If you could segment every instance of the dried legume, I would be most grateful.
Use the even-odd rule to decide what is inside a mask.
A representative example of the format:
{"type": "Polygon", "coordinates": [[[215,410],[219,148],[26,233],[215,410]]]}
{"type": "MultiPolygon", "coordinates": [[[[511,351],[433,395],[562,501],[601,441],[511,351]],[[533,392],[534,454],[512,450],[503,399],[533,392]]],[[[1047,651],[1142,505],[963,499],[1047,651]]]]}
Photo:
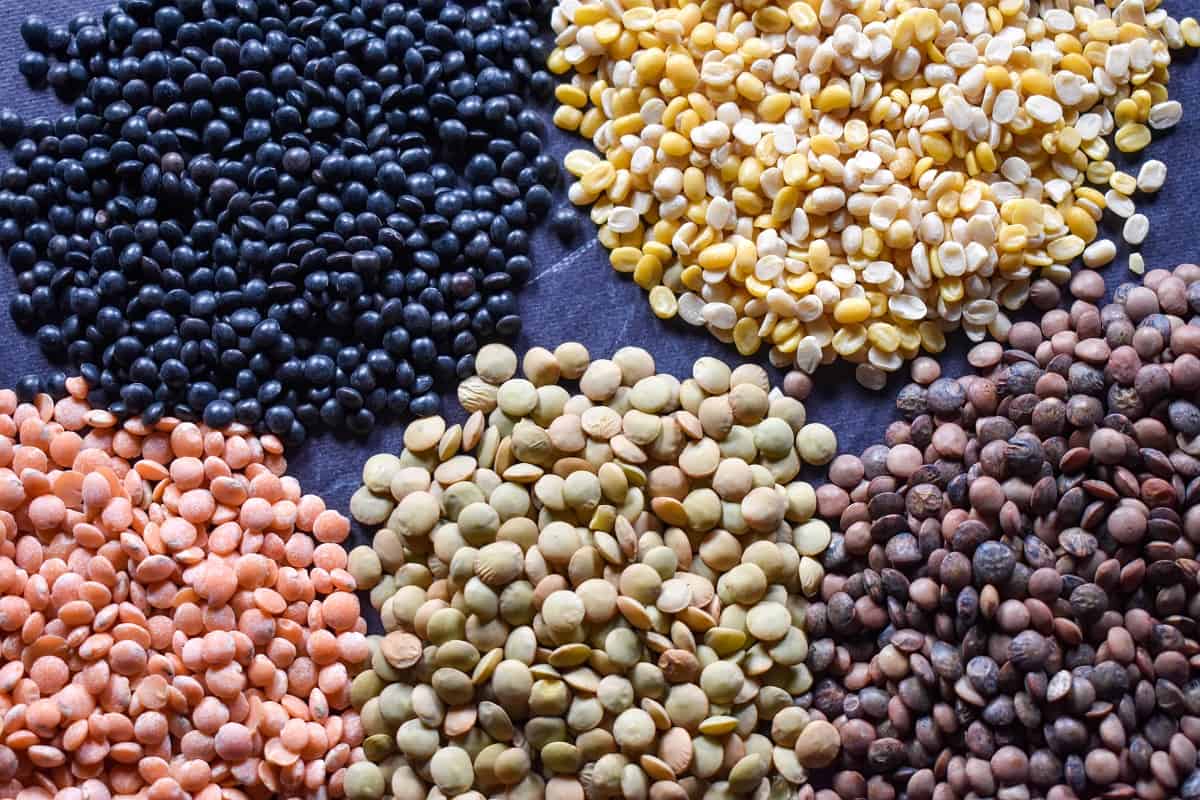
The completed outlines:
{"type": "Polygon", "coordinates": [[[554,74],[574,73],[555,92],[562,106],[555,124],[589,138],[597,151],[575,150],[565,158],[572,201],[589,206],[613,267],[649,291],[658,317],[679,316],[749,355],[765,345],[774,363],[808,372],[838,356],[865,365],[858,377],[872,387],[921,351],[939,353],[946,331],[961,327],[972,340],[1005,339],[1009,312],[1024,306],[1038,278],[1062,285],[1070,278],[1069,266],[1098,235],[1097,223],[1107,206],[1128,217],[1138,182],[1109,161],[1108,133],[1124,153],[1143,149],[1154,130],[1177,124],[1182,108],[1166,96],[1170,50],[1193,42],[1194,18],[1178,21],[1138,0],[1109,3],[950,2],[933,4],[828,2],[660,4],[563,0],[551,15],[557,46],[547,62],[554,74]]]}
{"type": "Polygon", "coordinates": [[[1199,611],[1195,562],[1200,525],[1200,266],[1147,272],[1144,285],[1119,286],[1112,304],[1101,307],[1081,300],[1014,327],[1003,354],[974,352],[977,373],[904,388],[897,404],[902,419],[888,429],[885,443],[835,461],[829,473],[836,531],[822,557],[821,600],[808,605],[809,666],[817,680],[800,702],[811,718],[796,746],[804,765],[832,767],[831,788],[815,792],[817,800],[866,797],[1032,797],[1060,800],[1081,797],[1200,798],[1200,684],[1197,680],[1193,620],[1199,611]],[[822,739],[806,735],[819,723],[822,739]]]}
{"type": "Polygon", "coordinates": [[[241,3],[158,2],[111,5],[100,16],[81,12],[66,26],[31,17],[21,28],[30,51],[21,58],[22,71],[34,87],[48,86],[74,103],[70,114],[26,120],[10,109],[0,110],[0,142],[12,150],[0,193],[0,242],[18,279],[9,312],[51,360],[68,363],[89,381],[91,404],[150,420],[183,415],[221,429],[235,420],[297,445],[315,427],[366,433],[380,419],[436,413],[440,387],[469,375],[480,343],[520,332],[515,293],[531,273],[529,226],[548,215],[560,166],[543,148],[544,121],[528,101],[553,90],[540,35],[547,12],[544,0],[517,3],[401,2],[266,2],[241,3]]]}
{"type": "Polygon", "coordinates": [[[361,721],[350,705],[350,681],[370,653],[343,542],[350,523],[286,474],[281,442],[273,436],[255,437],[236,423],[223,432],[165,417],[150,426],[136,417],[121,423],[108,411],[88,408],[84,380],[72,377],[57,403],[44,393],[21,403],[11,390],[0,390],[0,710],[5,720],[0,750],[0,786],[7,796],[26,798],[145,797],[151,800],[343,796],[348,766],[363,759],[361,721]]]}
{"type": "MultiPolygon", "coordinates": [[[[807,780],[794,746],[809,716],[793,702],[810,689],[808,640],[799,622],[820,582],[819,556],[830,540],[830,526],[812,518],[818,502],[812,487],[796,478],[803,462],[825,463],[837,450],[832,430],[807,422],[803,403],[770,389],[765,370],[749,364],[733,369],[714,359],[699,359],[686,381],[655,373],[654,359],[641,348],[624,347],[608,359],[592,359],[579,344],[563,344],[553,352],[561,376],[579,379],[580,392],[572,395],[553,381],[537,382],[536,404],[516,415],[497,405],[473,411],[478,440],[453,454],[428,444],[364,465],[364,489],[394,510],[369,547],[352,550],[349,567],[379,609],[386,634],[371,638],[372,668],[356,677],[351,693],[362,716],[366,754],[379,765],[363,783],[362,800],[460,794],[517,797],[682,797],[722,791],[748,795],[775,784],[795,788],[807,780]],[[371,489],[383,483],[380,466],[393,471],[388,492],[371,489]],[[458,459],[467,465],[447,476],[445,467],[458,459]]],[[[524,379],[506,373],[499,396],[524,379]]],[[[548,366],[544,350],[524,362],[548,366]]]]}

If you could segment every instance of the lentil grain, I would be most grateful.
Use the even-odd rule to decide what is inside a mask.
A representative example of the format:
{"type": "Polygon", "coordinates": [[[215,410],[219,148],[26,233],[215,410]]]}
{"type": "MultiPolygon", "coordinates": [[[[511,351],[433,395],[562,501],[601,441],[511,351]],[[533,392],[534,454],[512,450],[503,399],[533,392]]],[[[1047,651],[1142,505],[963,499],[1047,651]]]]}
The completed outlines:
{"type": "MultiPolygon", "coordinates": [[[[622,348],[610,359],[592,359],[582,346],[567,342],[554,351],[532,350],[523,361],[526,378],[511,374],[516,356],[491,350],[486,360],[506,366],[479,378],[498,383],[500,403],[477,447],[493,432],[501,439],[493,461],[465,446],[455,458],[479,456],[475,470],[443,474],[449,459],[435,449],[402,452],[399,461],[422,474],[405,475],[405,497],[375,535],[375,549],[355,549],[348,562],[379,608],[386,635],[369,637],[373,666],[354,681],[365,734],[381,748],[365,751],[382,775],[405,776],[384,786],[384,797],[510,792],[539,797],[629,796],[678,797],[684,783],[715,791],[726,785],[745,795],[780,781],[802,788],[807,766],[829,758],[830,736],[816,722],[799,751],[800,722],[774,724],[811,686],[805,611],[819,586],[811,572],[830,539],[830,526],[812,519],[819,501],[812,487],[796,478],[803,463],[825,463],[836,455],[836,437],[827,427],[807,422],[802,402],[771,388],[764,370],[700,358],[685,381],[657,374],[650,354],[638,348],[622,348]],[[548,413],[505,399],[525,386],[557,387],[557,378],[579,380],[580,394],[567,395],[548,413]]],[[[379,488],[388,459],[372,460],[364,471],[379,488]]],[[[361,794],[374,796],[378,785],[365,766],[361,794]]],[[[380,501],[397,497],[395,475],[380,501]]],[[[405,440],[419,445],[434,438],[431,434],[405,440]]]]}

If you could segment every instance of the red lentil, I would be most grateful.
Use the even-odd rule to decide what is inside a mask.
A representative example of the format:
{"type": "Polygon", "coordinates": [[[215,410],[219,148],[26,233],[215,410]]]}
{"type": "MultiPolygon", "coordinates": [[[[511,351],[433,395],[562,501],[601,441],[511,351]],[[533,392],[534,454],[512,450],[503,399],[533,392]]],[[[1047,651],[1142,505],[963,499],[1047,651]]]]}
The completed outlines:
{"type": "Polygon", "coordinates": [[[164,800],[237,800],[263,797],[339,797],[348,765],[363,759],[363,727],[349,704],[349,680],[371,656],[343,543],[349,532],[348,520],[286,476],[281,444],[274,436],[255,437],[237,425],[221,432],[168,418],[149,428],[136,419],[121,424],[109,413],[87,408],[79,382],[70,381],[68,399],[19,404],[13,391],[0,390],[0,656],[0,796],[31,800],[109,800],[124,797],[164,800]]]}

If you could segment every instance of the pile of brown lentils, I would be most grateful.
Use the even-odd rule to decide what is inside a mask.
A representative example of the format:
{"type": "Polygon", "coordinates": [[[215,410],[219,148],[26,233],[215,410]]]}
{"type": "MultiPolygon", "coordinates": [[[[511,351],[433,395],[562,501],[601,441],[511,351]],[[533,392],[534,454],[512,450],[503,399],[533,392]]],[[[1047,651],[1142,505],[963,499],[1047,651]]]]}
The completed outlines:
{"type": "Polygon", "coordinates": [[[804,624],[807,600],[820,587],[817,557],[829,542],[830,527],[814,519],[816,493],[796,477],[804,464],[826,464],[837,451],[832,430],[806,421],[804,405],[771,389],[763,368],[700,358],[685,381],[657,371],[645,350],[624,347],[610,359],[592,359],[581,345],[568,342],[552,352],[536,347],[524,356],[524,377],[516,377],[517,356],[506,348],[490,345],[479,352],[478,375],[464,383],[459,396],[471,416],[461,427],[433,417],[408,426],[401,455],[379,454],[368,460],[350,511],[362,523],[378,527],[372,546],[351,551],[349,569],[380,611],[386,635],[371,638],[372,667],[355,678],[350,694],[364,725],[366,762],[351,766],[344,783],[350,800],[502,796],[518,799],[649,798],[669,800],[754,793],[773,785],[789,793],[807,781],[794,745],[808,715],[794,703],[813,687],[804,624]],[[560,380],[579,381],[574,395],[560,380]]]}
{"type": "Polygon", "coordinates": [[[896,402],[902,418],[888,429],[885,443],[831,463],[829,484],[819,491],[819,512],[837,524],[824,558],[819,602],[809,604],[805,624],[812,642],[806,662],[817,680],[804,701],[810,720],[803,734],[821,725],[800,762],[831,771],[818,799],[922,800],[983,797],[1060,800],[1086,797],[1194,800],[1200,796],[1200,699],[1197,583],[1200,509],[1200,266],[1148,272],[1143,286],[1124,285],[1105,307],[1083,300],[1012,327],[1007,344],[981,343],[968,354],[975,373],[956,380],[939,377],[935,362],[920,360],[896,402]]]}
{"type": "Polygon", "coordinates": [[[361,724],[350,704],[350,680],[370,654],[344,547],[350,522],[285,474],[282,442],[233,424],[221,432],[167,417],[149,426],[136,417],[121,423],[108,411],[88,408],[83,379],[68,379],[70,395],[55,402],[45,393],[24,404],[9,390],[0,390],[0,684],[0,796],[34,800],[107,800],[117,796],[153,800],[235,800],[248,797],[340,797],[347,766],[363,758],[361,724]]]}

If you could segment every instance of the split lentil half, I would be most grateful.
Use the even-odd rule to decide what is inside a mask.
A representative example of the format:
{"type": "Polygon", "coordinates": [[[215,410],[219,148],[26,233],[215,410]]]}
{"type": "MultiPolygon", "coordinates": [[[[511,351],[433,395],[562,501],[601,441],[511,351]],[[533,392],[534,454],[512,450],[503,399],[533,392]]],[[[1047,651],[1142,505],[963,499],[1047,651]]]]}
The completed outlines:
{"type": "Polygon", "coordinates": [[[408,426],[401,455],[382,453],[367,460],[351,514],[377,529],[372,546],[353,549],[348,569],[380,610],[385,635],[371,638],[371,668],[355,678],[350,695],[362,718],[368,763],[353,766],[345,784],[350,800],[464,795],[569,800],[616,797],[684,800],[708,792],[744,794],[773,784],[794,788],[805,784],[810,750],[836,746],[836,730],[803,729],[808,715],[793,704],[812,687],[803,617],[822,576],[817,559],[830,540],[830,526],[813,518],[817,500],[812,486],[796,478],[803,464],[827,464],[836,454],[836,439],[828,427],[807,423],[803,404],[770,388],[764,369],[701,358],[685,381],[655,371],[655,361],[643,350],[626,346],[607,359],[591,359],[585,347],[569,342],[552,352],[534,347],[523,358],[524,378],[510,349],[490,345],[480,350],[476,374],[458,393],[469,418],[461,427],[433,417],[408,426]],[[578,379],[579,393],[572,394],[559,382],[578,379]]]}
{"type": "Polygon", "coordinates": [[[240,425],[218,431],[165,417],[152,426],[87,407],[85,381],[74,377],[66,382],[71,394],[55,401],[45,393],[21,404],[12,390],[0,390],[0,694],[0,795],[28,800],[141,797],[151,800],[237,800],[272,797],[340,798],[348,767],[363,757],[360,715],[350,707],[350,681],[370,653],[345,549],[350,522],[286,475],[281,442],[273,436],[254,437],[240,425]]]}
{"type": "Polygon", "coordinates": [[[654,314],[703,327],[747,356],[766,345],[776,366],[794,365],[806,373],[839,357],[859,363],[858,379],[872,387],[921,351],[940,353],[946,332],[960,327],[974,340],[1006,338],[1010,312],[1024,305],[1036,280],[1065,284],[1075,258],[1094,268],[1112,260],[1114,249],[1095,243],[1105,208],[1126,219],[1125,239],[1138,244],[1146,236],[1145,218],[1134,214],[1133,194],[1158,190],[1166,176],[1162,162],[1148,162],[1136,178],[1113,165],[1108,135],[1122,153],[1136,153],[1181,118],[1182,108],[1166,91],[1172,49],[1200,45],[1200,25],[1193,17],[1177,21],[1154,1],[1056,3],[1016,0],[929,3],[823,0],[747,4],[561,0],[551,16],[557,45],[547,64],[553,73],[575,73],[557,89],[556,124],[589,138],[596,149],[569,152],[565,166],[577,178],[568,195],[590,209],[613,266],[647,290],[654,314]]]}

